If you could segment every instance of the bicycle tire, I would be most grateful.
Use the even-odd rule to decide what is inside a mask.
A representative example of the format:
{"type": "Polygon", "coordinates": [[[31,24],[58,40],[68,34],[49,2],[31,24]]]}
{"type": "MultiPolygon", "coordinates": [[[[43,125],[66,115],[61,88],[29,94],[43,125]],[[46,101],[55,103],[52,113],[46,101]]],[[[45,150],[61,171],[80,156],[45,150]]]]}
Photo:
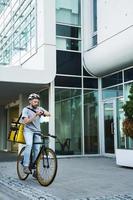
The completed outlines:
{"type": "Polygon", "coordinates": [[[36,170],[37,174],[37,179],[39,183],[43,186],[47,186],[51,184],[53,181],[56,175],[57,171],[57,160],[55,152],[51,149],[50,148],[46,148],[44,151],[43,149],[39,156],[37,160],[36,170]],[[52,173],[50,174],[47,173],[52,173]]]}
{"type": "Polygon", "coordinates": [[[23,153],[25,149],[25,147],[23,147],[20,152],[17,158],[17,173],[20,180],[26,180],[28,178],[29,174],[25,174],[23,171],[23,163],[22,165],[23,158],[23,156],[24,158],[23,153]]]}

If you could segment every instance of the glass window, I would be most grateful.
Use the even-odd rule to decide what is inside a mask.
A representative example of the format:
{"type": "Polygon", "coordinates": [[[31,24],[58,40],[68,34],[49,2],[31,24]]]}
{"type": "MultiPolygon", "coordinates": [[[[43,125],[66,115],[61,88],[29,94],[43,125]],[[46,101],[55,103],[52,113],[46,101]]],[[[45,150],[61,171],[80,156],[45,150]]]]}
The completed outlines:
{"type": "Polygon", "coordinates": [[[72,52],[60,51],[58,49],[57,54],[57,74],[64,74],[77,75],[81,75],[81,53],[72,52]]]}
{"type": "MultiPolygon", "coordinates": [[[[129,149],[133,149],[133,138],[129,137],[126,137],[126,143],[125,141],[126,145],[125,143],[125,148],[129,149]]],[[[124,88],[125,91],[125,95],[126,99],[124,100],[128,100],[129,91],[131,86],[131,83],[127,84],[126,84],[124,88]]]]}
{"type": "Polygon", "coordinates": [[[55,86],[70,87],[80,87],[81,89],[81,78],[79,77],[75,77],[61,76],[56,76],[55,81],[55,86]]]}
{"type": "Polygon", "coordinates": [[[29,56],[31,56],[34,52],[31,51],[32,49],[36,47],[36,43],[35,30],[36,23],[35,16],[36,18],[35,7],[35,0],[16,1],[10,0],[11,5],[5,9],[1,16],[0,25],[1,28],[2,26],[2,29],[0,29],[0,50],[1,48],[0,57],[0,63],[3,64],[10,64],[14,65],[19,63],[19,64],[25,61],[24,56],[30,51],[30,52],[29,56]]]}
{"type": "Polygon", "coordinates": [[[98,79],[94,78],[84,78],[84,82],[83,80],[84,84],[84,88],[96,88],[97,90],[98,86],[98,79]]]}
{"type": "Polygon", "coordinates": [[[80,19],[80,0],[56,0],[56,17],[57,23],[62,23],[66,24],[79,25],[81,24],[80,19]]]}
{"type": "Polygon", "coordinates": [[[113,103],[111,102],[105,102],[104,105],[104,139],[105,153],[109,153],[113,154],[114,152],[114,110],[113,103]]]}
{"type": "Polygon", "coordinates": [[[10,5],[10,0],[2,0],[4,1],[0,1],[0,12],[1,14],[4,10],[5,9],[10,5]]]}
{"type": "Polygon", "coordinates": [[[56,35],[61,36],[63,36],[75,38],[81,38],[81,29],[77,27],[63,25],[57,24],[56,27],[56,35]]]}
{"type": "Polygon", "coordinates": [[[88,73],[84,67],[83,68],[83,75],[86,76],[92,76],[92,75],[88,73]]]}
{"type": "Polygon", "coordinates": [[[93,46],[95,46],[97,45],[97,35],[94,35],[92,39],[93,41],[92,40],[93,46]]]}
{"type": "Polygon", "coordinates": [[[102,77],[102,87],[104,87],[102,88],[111,86],[122,83],[122,72],[120,72],[118,73],[104,77],[103,79],[102,77]]]}
{"type": "Polygon", "coordinates": [[[95,91],[84,90],[84,134],[85,150],[85,154],[99,153],[98,152],[98,148],[99,150],[98,143],[98,93],[99,92],[95,91]]]}
{"type": "Polygon", "coordinates": [[[82,131],[81,120],[81,90],[73,89],[57,89],[56,87],[55,94],[55,129],[56,135],[59,139],[60,140],[56,142],[56,153],[60,155],[65,154],[70,155],[77,154],[75,155],[81,154],[81,135],[82,131]]]}
{"type": "Polygon", "coordinates": [[[124,118],[124,113],[122,108],[123,104],[123,99],[117,99],[117,106],[116,104],[117,112],[117,136],[118,140],[117,138],[118,144],[118,148],[125,148],[125,138],[126,140],[123,130],[122,125],[124,118]]]}
{"type": "Polygon", "coordinates": [[[133,68],[129,69],[124,71],[124,82],[126,82],[132,80],[133,80],[133,68]]]}
{"type": "Polygon", "coordinates": [[[123,86],[122,85],[118,85],[120,86],[113,87],[106,89],[103,90],[103,99],[116,97],[123,96],[123,86]]]}
{"type": "Polygon", "coordinates": [[[72,39],[67,38],[57,37],[56,42],[56,46],[58,50],[68,50],[81,51],[81,41],[80,40],[72,39]]]}
{"type": "Polygon", "coordinates": [[[97,0],[93,0],[93,32],[96,32],[97,30],[97,0]]]}

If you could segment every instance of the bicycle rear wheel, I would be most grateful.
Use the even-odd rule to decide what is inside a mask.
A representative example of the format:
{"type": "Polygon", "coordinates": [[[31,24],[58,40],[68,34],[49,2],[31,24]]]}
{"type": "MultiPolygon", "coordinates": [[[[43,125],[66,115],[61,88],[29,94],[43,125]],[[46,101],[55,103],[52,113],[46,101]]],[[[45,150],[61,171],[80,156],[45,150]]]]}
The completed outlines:
{"type": "Polygon", "coordinates": [[[23,165],[24,153],[25,147],[23,147],[20,152],[17,158],[17,172],[19,179],[24,180],[28,177],[29,174],[25,174],[23,171],[24,166],[23,165]]]}
{"type": "Polygon", "coordinates": [[[48,148],[44,149],[46,150],[42,150],[37,160],[37,164],[36,168],[37,172],[37,179],[42,186],[46,186],[50,185],[53,181],[56,175],[57,171],[57,160],[55,152],[52,149],[48,148]]]}

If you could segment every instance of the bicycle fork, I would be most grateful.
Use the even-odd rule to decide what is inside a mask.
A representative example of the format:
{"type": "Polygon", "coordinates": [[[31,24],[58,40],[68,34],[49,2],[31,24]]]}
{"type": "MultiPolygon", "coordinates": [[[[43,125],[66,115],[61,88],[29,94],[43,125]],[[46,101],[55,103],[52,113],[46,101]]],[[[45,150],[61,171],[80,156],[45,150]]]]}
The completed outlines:
{"type": "Polygon", "coordinates": [[[42,149],[43,161],[43,167],[45,168],[49,168],[49,162],[48,153],[46,148],[44,148],[42,149]],[[46,153],[46,157],[45,155],[46,153]]]}

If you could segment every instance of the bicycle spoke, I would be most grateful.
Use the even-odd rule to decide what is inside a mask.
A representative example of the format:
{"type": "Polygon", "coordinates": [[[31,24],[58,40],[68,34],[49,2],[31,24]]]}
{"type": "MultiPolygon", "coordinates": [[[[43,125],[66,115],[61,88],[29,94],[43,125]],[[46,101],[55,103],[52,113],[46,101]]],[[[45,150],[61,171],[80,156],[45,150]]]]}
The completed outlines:
{"type": "Polygon", "coordinates": [[[23,153],[25,149],[25,147],[23,147],[18,156],[17,161],[17,172],[18,176],[21,180],[25,180],[28,176],[28,174],[25,174],[23,171],[23,160],[24,158],[23,153]]]}
{"type": "Polygon", "coordinates": [[[57,169],[57,161],[56,156],[53,150],[48,148],[47,148],[45,152],[44,150],[43,154],[42,152],[38,159],[37,164],[37,175],[38,181],[39,181],[41,185],[46,186],[47,186],[52,183],[55,177],[57,169]]]}

